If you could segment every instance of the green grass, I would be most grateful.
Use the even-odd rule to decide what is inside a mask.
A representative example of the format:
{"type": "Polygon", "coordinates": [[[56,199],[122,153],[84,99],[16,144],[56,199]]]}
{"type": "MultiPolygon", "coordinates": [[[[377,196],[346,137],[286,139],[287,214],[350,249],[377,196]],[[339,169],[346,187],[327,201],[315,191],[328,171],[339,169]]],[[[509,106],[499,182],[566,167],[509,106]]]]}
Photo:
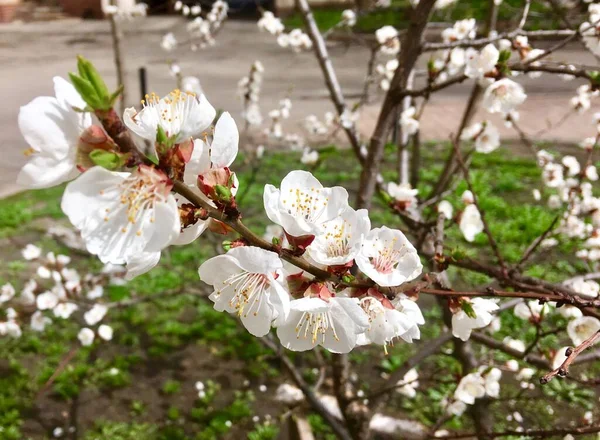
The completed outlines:
{"type": "MultiPolygon", "coordinates": [[[[407,28],[410,18],[411,7],[408,0],[393,0],[391,8],[387,9],[375,9],[359,16],[354,30],[358,32],[371,33],[385,25],[390,25],[400,29],[407,28]]],[[[465,18],[475,18],[479,22],[485,22],[489,9],[489,0],[470,0],[468,1],[460,1],[445,10],[437,11],[433,14],[433,21],[450,22],[465,18]]],[[[561,23],[542,2],[533,2],[526,28],[533,30],[542,28],[546,29],[558,28],[561,23]]],[[[521,15],[523,4],[522,0],[505,0],[499,8],[498,18],[500,26],[512,24],[514,26],[521,15]]],[[[344,8],[315,8],[313,12],[319,28],[324,31],[333,27],[340,21],[341,12],[344,8]]],[[[285,25],[290,28],[296,28],[304,26],[300,14],[294,13],[284,19],[285,25]]]]}
{"type": "MultiPolygon", "coordinates": [[[[168,290],[181,289],[183,293],[111,311],[105,320],[116,330],[112,343],[78,349],[69,364],[47,385],[50,378],[75,346],[79,326],[69,321],[56,322],[41,335],[26,330],[19,342],[0,337],[0,412],[1,440],[21,440],[32,430],[32,411],[39,406],[58,420],[79,397],[95,393],[118,406],[119,419],[105,419],[103,406],[94,409],[94,418],[82,420],[79,437],[85,440],[125,440],[142,438],[152,440],[243,438],[266,440],[276,437],[276,418],[283,409],[267,405],[272,393],[256,395],[251,391],[264,382],[273,390],[282,379],[281,368],[270,353],[232,319],[214,310],[208,301],[186,292],[186,286],[198,286],[197,267],[215,253],[215,248],[225,237],[207,234],[190,246],[169,248],[156,268],[124,286],[110,286],[105,295],[114,302],[136,295],[153,295],[168,290]],[[200,399],[193,384],[200,379],[205,383],[206,395],[200,399]],[[262,421],[267,414],[275,418],[274,423],[262,421]],[[262,418],[259,424],[251,420],[255,414],[262,418]],[[252,390],[243,383],[248,378],[252,390]],[[42,389],[44,398],[37,397],[42,389]]],[[[489,155],[475,155],[471,176],[492,230],[507,261],[515,262],[526,247],[545,229],[555,216],[531,198],[531,189],[540,185],[540,171],[533,161],[509,154],[505,148],[489,155]]],[[[28,192],[0,201],[0,236],[8,242],[15,240],[21,245],[31,241],[58,252],[68,252],[64,247],[44,236],[39,220],[65,221],[59,209],[62,187],[49,190],[28,192]]],[[[268,152],[253,177],[248,165],[238,165],[241,193],[247,191],[240,205],[246,223],[260,234],[268,223],[262,207],[263,184],[277,184],[298,161],[299,153],[268,152]]],[[[394,396],[390,409],[432,425],[441,415],[439,402],[454,390],[450,384],[462,369],[454,359],[442,354],[429,358],[418,370],[424,375],[435,370],[439,382],[423,383],[423,391],[415,401],[394,396]]],[[[367,392],[381,384],[380,374],[394,372],[418,347],[399,343],[389,348],[387,357],[378,346],[353,351],[351,357],[366,381],[359,386],[367,392]]],[[[360,168],[350,153],[330,147],[322,151],[320,164],[310,169],[325,185],[343,185],[349,189],[351,200],[355,197],[360,168]]],[[[566,243],[533,259],[527,272],[553,281],[584,269],[572,257],[572,244],[566,243]]],[[[423,145],[422,195],[429,192],[449,147],[445,145],[423,145]]],[[[587,391],[562,384],[543,389],[546,397],[566,407],[587,408],[593,401],[587,391]]],[[[472,245],[465,242],[455,225],[447,227],[447,246],[478,258],[490,259],[486,235],[480,234],[472,245]]],[[[17,249],[7,247],[0,281],[12,279],[19,289],[31,268],[21,260],[17,249]]],[[[507,313],[502,315],[502,329],[497,337],[520,334],[527,344],[536,336],[531,325],[507,313]]],[[[404,229],[402,222],[378,199],[371,214],[374,227],[381,224],[404,229]]],[[[440,332],[440,309],[433,305],[424,307],[427,324],[421,328],[423,340],[436,337],[440,332]]],[[[486,277],[452,268],[449,272],[454,284],[477,285],[487,283],[486,277]]],[[[291,355],[295,362],[306,367],[306,379],[316,381],[314,357],[310,355],[291,355]]],[[[94,257],[76,256],[74,264],[82,273],[99,270],[101,266],[94,257]]],[[[333,434],[318,416],[310,414],[309,421],[319,439],[331,439],[333,434]]],[[[395,179],[395,151],[388,146],[383,175],[395,179]]],[[[458,211],[465,186],[463,182],[447,198],[458,211]]],[[[549,351],[562,345],[554,334],[542,339],[542,349],[549,351]]],[[[469,429],[464,419],[452,419],[445,427],[469,429]]],[[[480,349],[480,355],[505,362],[506,356],[480,349]]],[[[544,323],[546,329],[566,324],[560,317],[544,323]]],[[[507,384],[502,393],[517,393],[516,384],[507,384]]],[[[543,411],[536,407],[537,420],[544,424],[543,411]]],[[[433,220],[435,212],[424,213],[433,220]]]]}

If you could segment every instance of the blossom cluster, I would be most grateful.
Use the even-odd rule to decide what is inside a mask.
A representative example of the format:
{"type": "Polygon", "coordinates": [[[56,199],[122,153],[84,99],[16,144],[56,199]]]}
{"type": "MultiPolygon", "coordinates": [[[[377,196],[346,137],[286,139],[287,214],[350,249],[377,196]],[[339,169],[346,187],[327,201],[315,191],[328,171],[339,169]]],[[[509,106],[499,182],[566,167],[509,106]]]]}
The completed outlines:
{"type": "MultiPolygon", "coordinates": [[[[177,1],[174,6],[175,11],[179,12],[184,16],[194,16],[193,20],[189,21],[186,26],[186,30],[188,34],[191,50],[195,51],[215,44],[215,34],[219,31],[227,17],[229,7],[227,3],[221,0],[217,0],[212,4],[211,8],[203,18],[202,13],[202,9],[199,4],[191,6],[185,5],[181,1],[177,1]]],[[[179,44],[177,38],[173,32],[169,32],[163,36],[161,43],[161,48],[167,52],[171,52],[177,48],[179,44]]]]}
{"type": "Polygon", "coordinates": [[[255,61],[251,66],[248,76],[243,77],[238,83],[238,93],[243,100],[244,104],[243,117],[248,125],[261,125],[263,118],[260,110],[259,101],[264,71],[264,67],[260,61],[255,61]]]}
{"type": "Polygon", "coordinates": [[[304,50],[308,50],[312,48],[312,42],[309,36],[300,29],[294,29],[288,33],[285,32],[285,27],[279,18],[269,11],[264,11],[257,23],[259,29],[277,37],[277,44],[283,48],[289,48],[296,52],[300,52],[304,50]]]}
{"type": "MultiPolygon", "coordinates": [[[[235,199],[239,184],[234,172],[230,168],[238,152],[239,134],[233,118],[225,111],[212,127],[217,112],[206,98],[177,90],[162,98],[152,94],[146,96],[142,109],[128,108],[123,115],[123,122],[130,135],[151,144],[148,160],[133,157],[131,151],[123,151],[104,128],[94,124],[90,114],[81,111],[90,99],[64,80],[57,77],[55,98],[39,98],[22,108],[19,120],[23,135],[31,146],[29,163],[22,170],[19,181],[29,187],[48,187],[69,180],[60,206],[80,234],[86,249],[106,264],[126,265],[126,278],[130,279],[149,270],[157,264],[165,247],[191,243],[208,229],[227,231],[226,224],[209,216],[191,203],[198,198],[207,206],[234,217],[238,214],[235,199]],[[193,195],[192,201],[173,189],[176,181],[193,195]],[[63,116],[59,119],[53,116],[57,111],[63,116]]],[[[367,211],[349,207],[347,190],[340,187],[326,188],[309,172],[292,170],[279,186],[265,185],[264,206],[267,215],[280,229],[278,236],[268,248],[252,246],[241,238],[226,254],[207,260],[199,269],[200,278],[215,288],[211,297],[216,309],[236,313],[252,334],[262,336],[275,326],[283,345],[294,350],[305,350],[320,344],[334,352],[349,352],[356,344],[377,343],[385,346],[399,337],[409,342],[419,337],[419,325],[424,323],[419,307],[408,297],[398,293],[391,301],[380,290],[398,286],[419,276],[423,268],[416,250],[401,231],[384,227],[372,229],[367,211]],[[294,267],[295,258],[334,276],[313,278],[313,273],[294,267]]],[[[44,309],[55,309],[65,295],[50,293],[42,294],[44,309]]],[[[90,326],[99,322],[106,310],[97,305],[88,313],[101,318],[87,320],[90,326]]],[[[80,338],[85,345],[93,341],[93,331],[83,329],[80,338]]],[[[280,114],[289,114],[289,103],[282,101],[280,114]]],[[[64,272],[55,279],[67,279],[64,272]]]]}

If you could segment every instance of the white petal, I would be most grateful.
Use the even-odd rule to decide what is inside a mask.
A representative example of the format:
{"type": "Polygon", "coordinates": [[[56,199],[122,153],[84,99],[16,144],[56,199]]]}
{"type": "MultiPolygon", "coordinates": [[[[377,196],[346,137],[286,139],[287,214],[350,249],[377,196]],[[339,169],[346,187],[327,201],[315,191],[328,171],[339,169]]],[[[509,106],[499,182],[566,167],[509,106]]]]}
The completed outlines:
{"type": "Polygon", "coordinates": [[[144,252],[138,255],[132,256],[126,259],[126,264],[127,272],[125,276],[125,280],[130,280],[136,277],[149,271],[157,265],[159,261],[161,256],[161,251],[157,252],[144,252]]]}
{"type": "Polygon", "coordinates": [[[232,164],[236,157],[238,152],[239,134],[237,127],[234,120],[228,112],[224,112],[220,117],[216,125],[213,140],[211,146],[211,161],[216,168],[228,167],[232,164]]]}

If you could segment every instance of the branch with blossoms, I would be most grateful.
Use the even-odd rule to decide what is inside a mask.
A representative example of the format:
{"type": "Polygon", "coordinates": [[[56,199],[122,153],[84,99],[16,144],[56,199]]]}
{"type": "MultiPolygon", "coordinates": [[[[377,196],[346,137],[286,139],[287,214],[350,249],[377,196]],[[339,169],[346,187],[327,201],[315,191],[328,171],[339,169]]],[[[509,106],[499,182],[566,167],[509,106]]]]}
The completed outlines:
{"type": "MultiPolygon", "coordinates": [[[[321,34],[306,0],[296,0],[307,29],[287,31],[275,15],[265,11],[257,25],[294,52],[314,50],[337,115],[326,115],[326,124],[310,117],[312,132],[323,133],[334,124],[344,131],[362,169],[357,209],[350,207],[348,191],[341,187],[326,188],[308,171],[291,171],[278,186],[266,185],[262,196],[266,215],[274,224],[268,239],[248,229],[238,203],[244,193],[232,167],[239,149],[239,132],[232,116],[225,111],[215,122],[216,111],[197,88],[182,87],[163,97],[149,93],[140,109],[128,108],[120,115],[113,108],[123,91],[110,92],[92,64],[81,57],[71,83],[55,78],[56,97],[34,101],[21,109],[20,128],[32,149],[18,181],[29,188],[44,188],[68,182],[60,206],[81,235],[85,248],[106,263],[125,265],[127,280],[151,270],[168,247],[192,243],[208,232],[237,235],[223,246],[227,252],[200,264],[199,278],[213,289],[209,299],[217,310],[238,316],[243,326],[274,350],[315,411],[322,415],[340,438],[361,438],[393,390],[410,397],[419,383],[415,367],[453,340],[453,355],[462,366],[456,389],[446,395],[440,422],[468,412],[482,437],[494,436],[484,407],[499,395],[503,365],[484,365],[474,348],[482,345],[543,369],[565,372],[578,354],[598,340],[600,287],[584,277],[557,284],[522,274],[534,251],[560,236],[578,237],[585,245],[577,254],[596,270],[600,254],[600,206],[590,182],[598,178],[591,156],[599,137],[583,142],[588,154],[583,165],[571,155],[558,159],[531,143],[542,172],[542,185],[558,192],[552,201],[565,210],[526,251],[516,266],[506,263],[493,236],[470,177],[470,158],[498,149],[501,135],[489,120],[472,121],[479,102],[487,112],[499,114],[521,134],[522,141],[529,138],[517,123],[519,106],[528,98],[523,87],[514,78],[518,72],[534,77],[543,72],[588,80],[570,103],[573,113],[587,111],[600,83],[599,75],[585,66],[545,61],[548,56],[579,37],[592,52],[598,52],[598,7],[591,5],[589,21],[576,30],[524,31],[531,3],[526,1],[516,30],[478,39],[475,20],[461,20],[442,32],[442,43],[425,41],[432,12],[444,1],[422,0],[413,6],[409,28],[403,33],[388,25],[376,31],[362,96],[354,106],[343,92],[328,52],[326,35],[321,34]],[[415,145],[409,177],[407,138],[402,143],[402,179],[387,183],[380,174],[385,146],[393,130],[418,138],[422,113],[432,94],[465,81],[474,81],[473,90],[439,182],[427,201],[420,200],[415,184],[420,163],[415,145]],[[372,405],[365,404],[348,379],[351,364],[345,355],[359,345],[376,344],[386,348],[396,341],[415,342],[425,321],[416,299],[420,294],[438,297],[448,331],[410,357],[371,397],[372,405]],[[282,349],[307,351],[320,345],[334,354],[330,365],[341,421],[321,403],[282,349]],[[479,329],[492,328],[503,308],[536,326],[535,341],[527,347],[520,340],[497,341],[479,329]],[[570,320],[565,328],[575,347],[566,358],[541,352],[539,341],[549,333],[540,326],[545,317],[555,312],[570,320]],[[500,266],[464,257],[445,242],[443,232],[456,227],[468,243],[484,232],[500,266]],[[386,92],[372,136],[364,141],[356,127],[357,112],[364,103],[375,71],[379,76],[379,87],[386,92]],[[368,209],[376,191],[406,225],[407,233],[386,227],[372,228],[368,209]],[[446,271],[450,267],[487,275],[495,281],[488,285],[451,289],[446,271]],[[457,213],[444,197],[458,167],[470,191],[464,193],[457,213]],[[425,86],[410,84],[420,58],[428,55],[425,86]],[[550,36],[563,39],[546,51],[534,48],[529,42],[550,36]],[[422,260],[431,262],[431,272],[422,275],[422,260]],[[461,142],[472,144],[472,150],[463,156],[461,142]],[[279,348],[268,335],[274,329],[280,342],[279,348]],[[392,58],[375,68],[377,57],[392,58]],[[501,298],[520,300],[498,305],[501,298]]],[[[256,61],[240,85],[246,122],[262,120],[257,100],[264,66],[256,61]]],[[[77,304],[77,292],[66,294],[31,291],[42,306],[35,324],[46,323],[46,315],[77,304]]],[[[226,7],[190,23],[189,30],[209,45],[226,16],[226,7]]],[[[284,139],[281,123],[292,104],[286,97],[270,115],[272,125],[266,133],[284,139]]],[[[12,336],[20,332],[19,310],[13,309],[1,329],[12,336]]],[[[357,14],[348,10],[334,28],[353,28],[357,14]]],[[[79,338],[83,345],[91,345],[97,332],[89,328],[79,338]]],[[[163,38],[163,49],[172,51],[178,44],[174,35],[163,38]]],[[[186,8],[178,1],[182,15],[200,15],[201,9],[186,8]]],[[[491,12],[486,34],[493,32],[497,4],[491,12]]],[[[303,163],[316,163],[314,151],[305,151],[303,163]]],[[[97,309],[89,317],[96,325],[103,309],[97,309]]],[[[126,307],[143,300],[134,298],[114,307],[126,307]]],[[[532,378],[531,371],[517,373],[532,378]]]]}

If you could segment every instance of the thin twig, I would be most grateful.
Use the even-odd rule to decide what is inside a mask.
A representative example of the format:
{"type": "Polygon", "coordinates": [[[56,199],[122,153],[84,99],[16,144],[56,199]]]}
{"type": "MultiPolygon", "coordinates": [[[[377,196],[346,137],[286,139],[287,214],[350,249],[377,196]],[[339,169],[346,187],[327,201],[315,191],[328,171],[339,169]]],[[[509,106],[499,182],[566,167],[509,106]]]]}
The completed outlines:
{"type": "Polygon", "coordinates": [[[540,380],[540,384],[546,384],[556,376],[564,377],[568,375],[570,365],[574,362],[578,355],[596,343],[600,338],[600,330],[598,330],[584,341],[578,346],[574,348],[569,347],[565,354],[567,357],[563,363],[557,368],[544,375],[540,380]]]}
{"type": "Polygon", "coordinates": [[[454,146],[456,154],[456,158],[459,165],[462,170],[465,181],[473,197],[473,202],[480,214],[484,229],[484,231],[488,238],[489,243],[497,258],[498,262],[503,269],[506,269],[506,264],[503,258],[496,241],[493,236],[485,217],[485,213],[481,208],[479,201],[469,175],[469,170],[466,166],[459,148],[456,142],[454,142],[454,146]]]}

